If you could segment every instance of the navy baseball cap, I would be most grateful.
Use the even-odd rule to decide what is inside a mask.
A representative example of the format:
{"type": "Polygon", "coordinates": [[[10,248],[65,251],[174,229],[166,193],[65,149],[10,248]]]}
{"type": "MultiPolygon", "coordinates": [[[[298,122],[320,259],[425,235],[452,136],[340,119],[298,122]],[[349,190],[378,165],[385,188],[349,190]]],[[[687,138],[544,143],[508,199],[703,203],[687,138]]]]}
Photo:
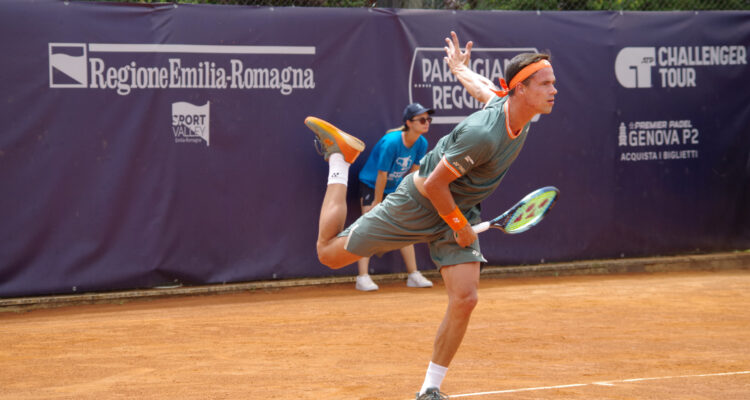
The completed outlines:
{"type": "Polygon", "coordinates": [[[433,114],[435,111],[429,108],[426,108],[419,103],[412,103],[407,106],[404,110],[403,115],[403,120],[404,124],[407,120],[411,120],[415,116],[426,112],[429,114],[433,114]]]}

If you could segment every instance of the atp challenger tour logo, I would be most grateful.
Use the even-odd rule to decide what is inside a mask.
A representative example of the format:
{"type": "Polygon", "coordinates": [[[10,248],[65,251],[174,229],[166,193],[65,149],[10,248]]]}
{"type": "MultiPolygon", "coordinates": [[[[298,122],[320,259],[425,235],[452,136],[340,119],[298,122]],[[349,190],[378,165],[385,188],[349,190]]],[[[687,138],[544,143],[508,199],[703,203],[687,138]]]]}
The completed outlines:
{"type": "MultiPolygon", "coordinates": [[[[418,102],[432,107],[436,112],[433,118],[433,124],[456,124],[475,111],[481,109],[484,105],[471,96],[451,72],[449,66],[444,62],[445,50],[441,47],[416,47],[412,59],[409,77],[409,103],[418,102]]],[[[472,51],[472,57],[469,68],[491,80],[496,86],[499,78],[504,78],[505,67],[515,55],[525,52],[538,52],[536,48],[480,48],[474,47],[472,51]]]]}
{"type": "Polygon", "coordinates": [[[178,102],[172,104],[172,130],[174,134],[176,143],[200,143],[202,140],[206,142],[206,146],[210,146],[210,101],[200,107],[187,102],[178,102]]]}
{"type": "Polygon", "coordinates": [[[315,89],[314,69],[304,66],[311,61],[306,56],[315,55],[315,47],[295,46],[236,46],[202,45],[136,44],[68,43],[49,43],[49,88],[79,88],[113,90],[124,97],[135,90],[150,89],[239,89],[250,90],[265,89],[274,90],[288,96],[296,90],[315,89]],[[283,65],[282,60],[300,60],[298,65],[283,65]],[[163,57],[152,57],[154,53],[168,55],[163,57]],[[271,56],[284,56],[278,60],[271,56]]]}
{"type": "Polygon", "coordinates": [[[696,87],[698,81],[696,67],[708,67],[742,65],[747,65],[747,47],[740,45],[722,45],[720,46],[673,46],[657,47],[626,47],[620,50],[615,60],[615,74],[620,85],[626,88],[651,88],[655,84],[663,88],[688,87],[696,87]],[[654,84],[652,73],[656,66],[657,73],[654,84]]]}

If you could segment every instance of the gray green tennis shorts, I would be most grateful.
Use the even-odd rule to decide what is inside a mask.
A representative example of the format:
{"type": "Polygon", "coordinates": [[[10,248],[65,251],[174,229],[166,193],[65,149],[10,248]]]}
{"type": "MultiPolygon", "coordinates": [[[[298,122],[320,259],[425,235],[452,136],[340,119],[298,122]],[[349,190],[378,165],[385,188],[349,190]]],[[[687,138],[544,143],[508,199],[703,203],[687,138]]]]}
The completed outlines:
{"type": "MultiPolygon", "coordinates": [[[[413,183],[413,173],[405,177],[395,192],[391,193],[379,204],[369,212],[362,216],[337,236],[349,236],[345,247],[347,251],[365,257],[398,249],[414,243],[428,242],[431,257],[439,269],[443,266],[472,262],[487,262],[481,253],[478,240],[465,248],[460,247],[456,242],[452,231],[439,215],[429,200],[420,194],[413,183]]],[[[473,207],[469,211],[464,213],[470,223],[475,224],[481,222],[478,207],[473,207]]]]}

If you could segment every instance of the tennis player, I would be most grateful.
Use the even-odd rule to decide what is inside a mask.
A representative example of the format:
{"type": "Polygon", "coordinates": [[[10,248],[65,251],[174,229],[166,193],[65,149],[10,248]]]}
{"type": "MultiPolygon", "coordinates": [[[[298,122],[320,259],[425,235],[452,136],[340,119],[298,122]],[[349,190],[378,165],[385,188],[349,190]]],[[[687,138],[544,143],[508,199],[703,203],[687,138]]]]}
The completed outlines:
{"type": "Polygon", "coordinates": [[[447,370],[463,339],[473,310],[477,304],[480,263],[486,261],[481,253],[479,243],[471,225],[480,222],[479,204],[495,190],[518,155],[528,134],[531,119],[537,114],[551,113],[556,93],[554,71],[547,54],[525,53],[514,56],[504,72],[510,83],[500,80],[500,88],[468,68],[472,42],[462,51],[455,33],[451,31],[451,38],[446,38],[446,62],[452,72],[472,96],[485,104],[485,108],[470,115],[437,143],[435,148],[426,154],[417,173],[409,174],[394,192],[381,203],[344,230],[348,168],[364,148],[364,144],[354,137],[336,129],[323,129],[307,124],[315,132],[324,157],[329,163],[328,184],[321,209],[317,247],[319,260],[328,267],[336,269],[377,253],[389,251],[419,242],[428,242],[431,256],[442,276],[448,297],[448,306],[434,342],[432,355],[423,384],[417,395],[417,400],[432,400],[447,399],[439,390],[447,370]]]}

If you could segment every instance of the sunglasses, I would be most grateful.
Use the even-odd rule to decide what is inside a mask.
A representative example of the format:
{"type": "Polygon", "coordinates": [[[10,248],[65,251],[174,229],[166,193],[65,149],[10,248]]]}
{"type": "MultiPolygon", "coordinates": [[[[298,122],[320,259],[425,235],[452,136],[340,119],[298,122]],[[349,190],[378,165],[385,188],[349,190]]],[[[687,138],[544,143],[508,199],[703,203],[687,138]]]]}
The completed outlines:
{"type": "Polygon", "coordinates": [[[418,119],[411,119],[411,121],[418,122],[422,124],[429,123],[427,122],[432,122],[432,117],[422,117],[418,119]]]}

